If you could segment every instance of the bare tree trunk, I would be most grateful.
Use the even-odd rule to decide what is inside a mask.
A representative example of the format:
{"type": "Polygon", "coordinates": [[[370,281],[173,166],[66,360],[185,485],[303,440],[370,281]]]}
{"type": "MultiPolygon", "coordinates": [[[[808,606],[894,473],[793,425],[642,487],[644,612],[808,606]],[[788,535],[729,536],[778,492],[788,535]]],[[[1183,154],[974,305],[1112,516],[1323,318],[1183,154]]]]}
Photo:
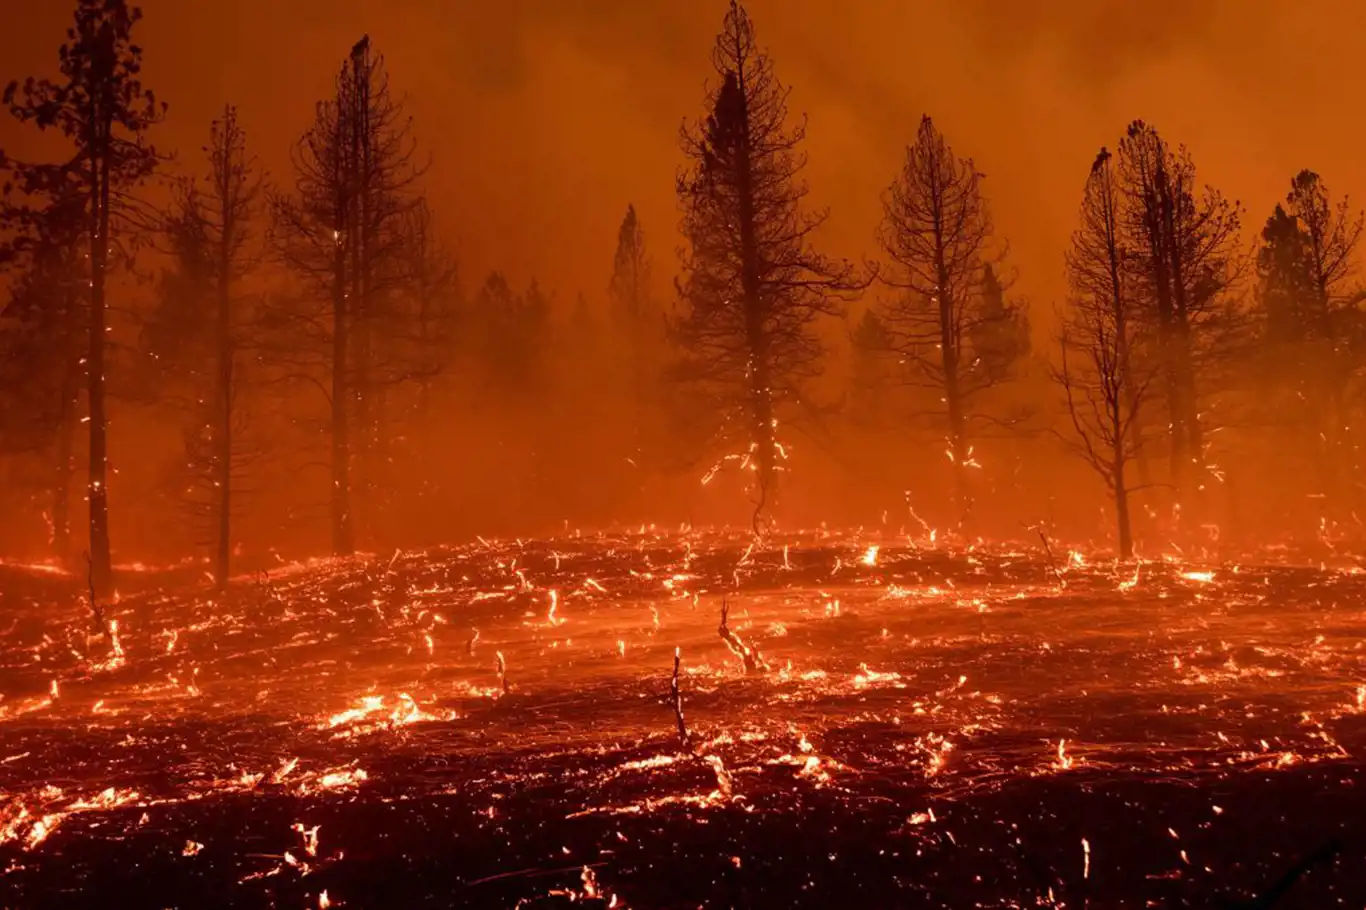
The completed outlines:
{"type": "Polygon", "coordinates": [[[1133,556],[1133,550],[1129,496],[1125,474],[1126,461],[1121,442],[1115,446],[1114,463],[1112,475],[1112,490],[1115,502],[1118,537],[1118,550],[1120,558],[1127,559],[1133,556]]]}
{"type": "Polygon", "coordinates": [[[90,530],[91,578],[97,593],[107,594],[112,581],[112,566],[108,511],[107,476],[107,424],[105,382],[105,344],[106,322],[105,285],[109,238],[109,175],[110,116],[96,101],[90,128],[91,204],[90,221],[91,268],[88,370],[88,399],[90,426],[88,493],[90,530]]]}

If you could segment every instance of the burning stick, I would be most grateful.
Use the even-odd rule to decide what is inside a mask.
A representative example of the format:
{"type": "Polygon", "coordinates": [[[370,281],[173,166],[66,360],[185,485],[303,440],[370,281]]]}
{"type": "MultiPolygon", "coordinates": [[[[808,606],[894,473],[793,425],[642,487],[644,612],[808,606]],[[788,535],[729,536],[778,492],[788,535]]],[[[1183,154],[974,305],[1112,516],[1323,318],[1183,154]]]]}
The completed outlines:
{"type": "Polygon", "coordinates": [[[473,633],[467,644],[467,649],[469,656],[473,657],[475,654],[475,647],[480,635],[478,628],[473,628],[473,633]]]}
{"type": "Polygon", "coordinates": [[[684,717],[679,679],[681,660],[681,651],[676,646],[669,699],[675,715],[680,746],[685,749],[688,747],[689,736],[684,717]]]}
{"type": "Polygon", "coordinates": [[[497,670],[501,685],[503,695],[510,695],[510,685],[507,678],[506,667],[504,656],[501,651],[496,652],[497,666],[497,670]]]}
{"type": "Polygon", "coordinates": [[[734,633],[728,629],[728,600],[723,596],[720,623],[718,629],[718,633],[731,651],[742,660],[744,668],[746,674],[765,672],[768,668],[758,650],[747,645],[734,633]]]}
{"type": "Polygon", "coordinates": [[[1038,535],[1042,543],[1051,570],[1060,588],[1065,586],[1065,582],[1058,569],[1048,539],[1040,525],[1033,528],[1038,535]]]}

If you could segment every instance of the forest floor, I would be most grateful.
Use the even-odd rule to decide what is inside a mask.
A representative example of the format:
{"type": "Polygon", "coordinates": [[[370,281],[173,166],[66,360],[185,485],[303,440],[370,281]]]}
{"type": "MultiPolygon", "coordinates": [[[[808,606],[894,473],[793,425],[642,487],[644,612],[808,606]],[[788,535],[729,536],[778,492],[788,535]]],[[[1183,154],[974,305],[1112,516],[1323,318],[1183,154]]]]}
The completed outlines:
{"type": "Polygon", "coordinates": [[[868,535],[800,534],[752,547],[744,535],[694,533],[503,542],[285,567],[222,594],[148,574],[103,613],[112,636],[98,630],[77,577],[0,567],[0,908],[624,907],[1366,907],[1366,574],[1354,566],[1294,566],[1279,558],[1204,565],[1165,560],[1121,567],[1020,546],[954,551],[868,535]],[[767,672],[749,672],[717,632],[723,594],[731,631],[762,656],[767,672]],[[676,648],[689,745],[681,746],[669,693],[676,648]]]}

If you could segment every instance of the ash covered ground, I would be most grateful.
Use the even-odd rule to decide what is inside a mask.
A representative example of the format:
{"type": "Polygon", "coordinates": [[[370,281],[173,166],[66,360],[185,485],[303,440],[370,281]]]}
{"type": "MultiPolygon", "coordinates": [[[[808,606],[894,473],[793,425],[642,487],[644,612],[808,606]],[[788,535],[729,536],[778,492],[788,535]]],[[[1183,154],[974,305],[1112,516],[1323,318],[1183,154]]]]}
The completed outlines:
{"type": "Polygon", "coordinates": [[[283,568],[219,594],[160,572],[126,575],[124,596],[103,608],[112,636],[98,631],[78,578],[8,566],[0,579],[0,907],[767,907],[1366,907],[1366,575],[1354,566],[1294,566],[1283,560],[1115,563],[1023,546],[949,549],[868,534],[804,534],[754,544],[746,535],[684,533],[479,542],[464,547],[283,568]],[[730,630],[768,666],[752,673],[717,631],[724,594],[730,630]],[[676,648],[689,744],[681,746],[669,693],[676,648]]]}

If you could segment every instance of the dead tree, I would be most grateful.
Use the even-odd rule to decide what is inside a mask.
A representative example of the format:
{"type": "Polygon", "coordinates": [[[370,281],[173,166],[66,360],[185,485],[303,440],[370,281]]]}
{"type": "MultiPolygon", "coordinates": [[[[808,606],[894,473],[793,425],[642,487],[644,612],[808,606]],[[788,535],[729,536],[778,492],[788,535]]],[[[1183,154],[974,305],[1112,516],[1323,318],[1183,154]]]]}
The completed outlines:
{"type": "Polygon", "coordinates": [[[31,165],[9,162],[26,194],[51,195],[54,185],[66,182],[69,169],[74,168],[86,190],[84,212],[87,240],[89,279],[86,368],[89,439],[88,499],[92,574],[98,590],[110,587],[112,572],[108,501],[108,420],[106,404],[106,355],[108,319],[105,285],[112,255],[118,253],[120,238],[134,230],[133,205],[127,193],[151,175],[161,158],[146,141],[147,131],[162,119],[165,108],[140,81],[142,49],[132,41],[132,30],[142,13],[122,0],[78,0],[67,41],[60,50],[60,81],[30,78],[7,86],[3,100],[17,120],[36,124],[40,129],[57,128],[76,148],[70,165],[31,165]]]}
{"type": "Polygon", "coordinates": [[[1015,357],[1000,349],[999,338],[1019,337],[1019,312],[1003,304],[995,268],[1004,255],[996,246],[992,218],[981,188],[982,177],[971,159],[958,157],[927,115],[921,121],[915,143],[907,147],[901,171],[883,196],[883,217],[878,236],[880,246],[894,266],[882,279],[899,293],[879,314],[888,341],[896,355],[912,364],[914,381],[933,389],[944,401],[948,445],[960,524],[967,524],[973,510],[969,472],[975,465],[972,441],[973,403],[981,393],[1007,379],[1015,357]]]}
{"type": "Polygon", "coordinates": [[[1303,281],[1309,291],[1304,340],[1318,354],[1311,372],[1311,396],[1315,401],[1320,429],[1320,485],[1324,503],[1339,501],[1350,510],[1354,502],[1352,475],[1355,469],[1350,452],[1348,413],[1353,381],[1363,349],[1363,323],[1358,305],[1366,296],[1357,280],[1357,254],[1363,230],[1363,213],[1351,209],[1347,197],[1333,203],[1328,189],[1316,173],[1304,169],[1294,178],[1287,199],[1287,212],[1297,225],[1301,239],[1303,281]]]}
{"type": "Polygon", "coordinates": [[[680,682],[681,649],[675,647],[674,662],[669,699],[675,718],[680,747],[686,749],[689,744],[689,735],[684,716],[680,682]]]}
{"type": "Polygon", "coordinates": [[[754,27],[743,5],[732,0],[711,56],[719,82],[707,90],[705,119],[682,130],[682,146],[688,162],[677,183],[686,246],[679,283],[682,311],[669,328],[681,356],[669,375],[691,393],[692,418],[712,443],[739,448],[733,455],[755,474],[755,529],[773,498],[782,450],[776,434],[780,421],[801,414],[807,381],[819,373],[825,351],[815,328],[822,317],[838,316],[843,310],[838,295],[857,289],[851,268],[817,253],[811,242],[827,213],[805,207],[806,186],[799,178],[807,159],[800,150],[806,124],[789,124],[786,87],[778,79],[771,60],[757,45],[754,27]]]}
{"type": "Polygon", "coordinates": [[[1053,378],[1063,391],[1073,433],[1063,435],[1064,442],[1098,474],[1106,486],[1115,507],[1119,555],[1128,559],[1133,553],[1130,496],[1135,488],[1128,469],[1140,452],[1139,418],[1148,393],[1150,374],[1136,354],[1142,324],[1125,263],[1120,220],[1121,198],[1111,154],[1103,148],[1093,164],[1084,193],[1078,230],[1074,234],[1066,259],[1070,295],[1068,307],[1060,315],[1060,366],[1053,369],[1053,378]]]}
{"type": "Polygon", "coordinates": [[[331,445],[331,522],[334,554],[347,555],[355,550],[354,492],[370,492],[384,445],[383,392],[393,380],[395,353],[407,349],[392,340],[407,325],[397,292],[402,276],[403,219],[415,201],[411,191],[422,170],[413,164],[414,146],[403,105],[391,96],[382,57],[372,53],[368,37],[357,43],[337,78],[334,97],[317,105],[314,121],[294,147],[295,193],[271,198],[273,243],[282,261],[303,281],[307,300],[272,314],[280,338],[270,359],[287,378],[304,380],[323,390],[331,407],[328,429],[331,445]]]}
{"type": "Polygon", "coordinates": [[[413,321],[412,334],[411,373],[418,387],[417,418],[425,423],[430,416],[430,399],[433,382],[449,367],[457,340],[460,293],[458,268],[454,256],[442,245],[434,224],[431,210],[425,198],[420,197],[403,215],[401,226],[403,241],[400,248],[402,277],[401,293],[409,302],[409,314],[413,321]]]}
{"type": "Polygon", "coordinates": [[[241,444],[242,417],[239,355],[247,339],[249,306],[240,285],[259,262],[254,228],[261,191],[261,178],[232,105],[210,127],[205,180],[183,183],[166,228],[174,269],[163,282],[161,302],[144,332],[144,343],[158,362],[186,389],[191,419],[185,433],[185,447],[195,501],[190,503],[207,522],[215,580],[224,587],[230,574],[233,515],[237,478],[248,456],[241,444]]]}
{"type": "Polygon", "coordinates": [[[1198,496],[1208,479],[1205,423],[1201,415],[1201,362],[1217,353],[1230,316],[1222,298],[1238,278],[1240,209],[1212,188],[1197,189],[1194,163],[1185,148],[1172,149],[1153,127],[1139,120],[1130,125],[1119,145],[1116,180],[1121,196],[1119,220],[1122,228],[1122,244],[1130,253],[1125,262],[1134,277],[1133,291],[1142,305],[1142,320],[1153,328],[1150,349],[1142,355],[1159,363],[1169,429],[1171,485],[1182,495],[1198,496]]]}
{"type": "MultiPolygon", "coordinates": [[[[619,228],[611,278],[608,288],[612,319],[620,341],[627,348],[627,364],[620,378],[629,384],[631,416],[630,462],[640,471],[653,465],[657,440],[652,430],[658,421],[657,411],[661,403],[658,386],[660,365],[659,361],[663,314],[658,307],[653,285],[653,271],[642,226],[633,205],[628,208],[619,228]]],[[[639,495],[642,484],[637,481],[634,492],[639,495]]]]}
{"type": "Polygon", "coordinates": [[[768,667],[757,648],[750,647],[735,633],[728,628],[728,600],[723,596],[718,633],[727,646],[741,661],[746,675],[766,672],[768,667]]]}

